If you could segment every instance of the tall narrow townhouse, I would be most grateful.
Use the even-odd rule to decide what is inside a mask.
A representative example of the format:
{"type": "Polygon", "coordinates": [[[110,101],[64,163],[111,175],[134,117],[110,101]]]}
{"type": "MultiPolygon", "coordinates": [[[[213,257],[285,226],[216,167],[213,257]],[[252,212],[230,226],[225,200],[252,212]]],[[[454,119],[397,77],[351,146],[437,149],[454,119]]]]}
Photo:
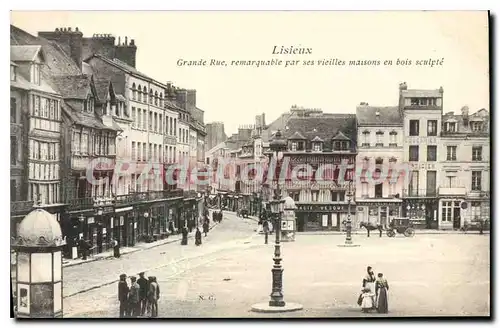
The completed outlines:
{"type": "Polygon", "coordinates": [[[399,89],[399,108],[403,116],[404,138],[404,160],[409,166],[410,173],[408,185],[403,191],[403,216],[408,217],[416,228],[438,229],[438,204],[437,183],[440,179],[440,171],[438,165],[438,155],[439,137],[441,130],[441,121],[443,110],[443,88],[428,90],[408,89],[407,84],[401,83],[399,89]]]}
{"type": "Polygon", "coordinates": [[[165,189],[164,178],[164,153],[166,144],[170,139],[165,131],[173,132],[177,124],[177,119],[168,108],[166,97],[167,86],[142,73],[135,68],[116,58],[112,59],[99,54],[95,54],[85,60],[96,76],[112,79],[115,91],[123,95],[126,101],[131,120],[130,134],[127,139],[127,145],[130,150],[131,165],[126,174],[130,177],[130,186],[127,190],[136,195],[137,201],[133,206],[126,207],[127,212],[123,212],[124,220],[129,222],[138,241],[153,235],[159,235],[168,229],[171,219],[177,227],[181,224],[179,214],[182,204],[179,200],[179,195],[173,189],[165,189]]]}
{"type": "Polygon", "coordinates": [[[397,106],[387,107],[370,106],[366,103],[362,103],[356,108],[358,143],[356,191],[355,200],[357,205],[356,218],[357,223],[366,222],[388,226],[392,219],[401,217],[402,192],[405,187],[405,173],[401,165],[403,161],[403,118],[397,106]]]}
{"type": "Polygon", "coordinates": [[[49,83],[49,77],[42,69],[52,57],[41,45],[12,45],[10,51],[10,104],[11,148],[10,155],[11,173],[10,186],[12,223],[11,228],[11,236],[16,236],[17,226],[31,206],[36,203],[54,215],[60,223],[63,207],[61,196],[61,177],[60,172],[61,156],[60,152],[61,142],[61,95],[49,83]]]}
{"type": "Polygon", "coordinates": [[[441,142],[439,152],[439,160],[441,175],[439,183],[439,229],[460,229],[468,222],[490,219],[490,118],[487,110],[483,109],[471,114],[468,107],[464,106],[461,110],[461,115],[450,112],[444,115],[442,119],[441,142]]]}

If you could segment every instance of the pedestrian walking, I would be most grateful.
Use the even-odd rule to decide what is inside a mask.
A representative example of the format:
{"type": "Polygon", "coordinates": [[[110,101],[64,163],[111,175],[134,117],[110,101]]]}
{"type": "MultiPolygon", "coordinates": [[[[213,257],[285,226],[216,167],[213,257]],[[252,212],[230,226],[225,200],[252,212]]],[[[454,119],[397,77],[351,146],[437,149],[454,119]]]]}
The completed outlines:
{"type": "Polygon", "coordinates": [[[188,245],[188,230],[186,226],[185,225],[182,229],[182,234],[181,245],[188,245]]]}
{"type": "Polygon", "coordinates": [[[196,229],[195,238],[195,245],[198,246],[202,244],[202,235],[200,230],[198,226],[196,229]]]}
{"type": "Polygon", "coordinates": [[[149,287],[148,298],[150,305],[150,317],[157,317],[158,315],[158,301],[160,292],[159,287],[159,286],[156,280],[156,277],[149,277],[149,287]]]}
{"type": "Polygon", "coordinates": [[[141,310],[140,313],[141,316],[144,316],[146,312],[148,304],[148,297],[147,299],[149,287],[148,285],[148,281],[144,276],[144,272],[140,272],[142,273],[139,273],[139,278],[137,282],[140,288],[139,289],[139,298],[141,310]]]}
{"type": "Polygon", "coordinates": [[[113,249],[113,254],[115,258],[120,258],[120,248],[119,244],[117,240],[113,239],[111,243],[111,245],[113,249]]]}
{"type": "Polygon", "coordinates": [[[382,273],[378,273],[378,277],[376,282],[375,284],[376,302],[376,306],[378,314],[379,313],[388,313],[388,294],[389,286],[387,280],[384,278],[382,273]]]}
{"type": "Polygon", "coordinates": [[[262,224],[263,230],[265,234],[265,244],[268,244],[269,227],[269,222],[266,220],[264,220],[262,224]]]}
{"type": "Polygon", "coordinates": [[[128,308],[128,297],[129,289],[128,285],[126,281],[126,274],[121,274],[119,278],[120,278],[118,285],[118,297],[120,304],[119,310],[119,314],[120,318],[123,318],[127,316],[128,308]]]}
{"type": "Polygon", "coordinates": [[[203,224],[203,231],[205,235],[205,237],[206,237],[209,230],[209,222],[210,221],[206,220],[205,221],[203,224]]]}
{"type": "Polygon", "coordinates": [[[131,283],[128,296],[129,310],[129,314],[131,317],[135,317],[139,316],[141,311],[140,310],[141,303],[140,302],[140,287],[138,283],[136,282],[137,278],[135,276],[131,276],[133,277],[130,277],[131,283]]]}

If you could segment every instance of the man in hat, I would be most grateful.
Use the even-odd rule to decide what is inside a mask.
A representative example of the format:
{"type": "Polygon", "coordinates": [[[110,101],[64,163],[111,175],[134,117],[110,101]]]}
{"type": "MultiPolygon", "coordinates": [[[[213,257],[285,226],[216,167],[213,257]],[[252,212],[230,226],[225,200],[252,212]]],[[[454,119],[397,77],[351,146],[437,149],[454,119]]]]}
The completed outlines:
{"type": "Polygon", "coordinates": [[[118,286],[118,297],[120,304],[120,318],[122,318],[127,316],[128,308],[128,297],[129,289],[128,285],[126,281],[126,274],[121,274],[119,278],[120,278],[118,286]]]}
{"type": "Polygon", "coordinates": [[[146,312],[148,304],[148,300],[147,297],[149,288],[148,281],[144,276],[144,272],[140,272],[142,273],[139,273],[139,278],[137,282],[140,288],[139,291],[139,295],[141,307],[141,317],[142,315],[143,317],[146,312]]]}
{"type": "Polygon", "coordinates": [[[136,277],[132,276],[131,278],[130,276],[131,283],[128,300],[129,302],[129,313],[131,317],[136,317],[139,315],[140,311],[140,300],[139,295],[140,291],[140,287],[136,281],[136,277]]]}

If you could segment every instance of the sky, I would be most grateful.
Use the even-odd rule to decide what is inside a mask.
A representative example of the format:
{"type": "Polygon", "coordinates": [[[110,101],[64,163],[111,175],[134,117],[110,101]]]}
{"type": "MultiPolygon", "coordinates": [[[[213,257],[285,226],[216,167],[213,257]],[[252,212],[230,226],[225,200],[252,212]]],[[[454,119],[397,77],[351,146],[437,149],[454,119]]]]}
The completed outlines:
{"type": "Polygon", "coordinates": [[[12,12],[10,23],[35,35],[40,31],[52,31],[57,27],[78,27],[87,38],[95,34],[112,34],[116,37],[134,39],[138,48],[136,66],[138,70],[163,83],[171,81],[177,86],[197,90],[197,106],[205,111],[205,122],[224,121],[226,134],[234,133],[240,125],[254,124],[256,115],[266,112],[266,122],[270,122],[293,105],[316,108],[332,113],[354,113],[359,102],[367,102],[371,105],[389,106],[398,104],[398,83],[407,82],[409,89],[433,89],[444,88],[444,112],[459,112],[464,105],[469,106],[471,113],[482,108],[489,109],[488,17],[486,12],[268,12],[205,12],[155,11],[149,12],[45,11],[41,12],[12,12]],[[274,59],[315,61],[325,59],[358,60],[393,60],[393,66],[306,66],[302,65],[285,67],[197,66],[177,66],[178,60],[248,60],[269,60],[274,59]],[[275,46],[311,48],[312,54],[281,55],[272,53],[275,46]],[[413,61],[431,59],[442,60],[442,65],[433,67],[396,65],[397,59],[413,61]]]}

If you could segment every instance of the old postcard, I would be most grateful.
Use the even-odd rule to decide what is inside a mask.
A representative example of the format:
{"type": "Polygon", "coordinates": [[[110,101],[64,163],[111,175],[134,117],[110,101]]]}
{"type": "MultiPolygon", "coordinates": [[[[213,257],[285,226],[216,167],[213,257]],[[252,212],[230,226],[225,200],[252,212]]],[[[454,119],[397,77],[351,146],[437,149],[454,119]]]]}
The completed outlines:
{"type": "Polygon", "coordinates": [[[16,318],[268,318],[490,317],[490,148],[489,15],[486,11],[438,12],[232,11],[26,12],[11,12],[10,39],[10,122],[11,272],[13,311],[16,318]]]}

